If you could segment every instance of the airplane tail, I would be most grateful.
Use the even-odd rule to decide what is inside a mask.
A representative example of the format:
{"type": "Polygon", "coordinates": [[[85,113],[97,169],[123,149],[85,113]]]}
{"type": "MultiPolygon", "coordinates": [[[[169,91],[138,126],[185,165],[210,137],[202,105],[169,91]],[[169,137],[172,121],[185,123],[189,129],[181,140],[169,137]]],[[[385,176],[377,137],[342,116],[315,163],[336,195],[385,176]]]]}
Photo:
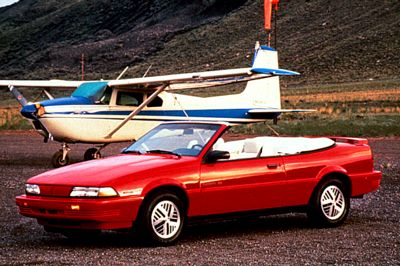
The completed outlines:
{"type": "MultiPolygon", "coordinates": [[[[240,94],[240,98],[244,101],[250,101],[255,107],[259,107],[261,108],[265,107],[281,109],[280,89],[280,85],[279,76],[275,76],[258,80],[249,81],[246,86],[245,90],[240,94]]],[[[252,72],[263,73],[267,70],[274,69],[279,70],[278,61],[278,52],[274,49],[268,46],[261,46],[257,43],[256,45],[252,68],[252,72]]]]}

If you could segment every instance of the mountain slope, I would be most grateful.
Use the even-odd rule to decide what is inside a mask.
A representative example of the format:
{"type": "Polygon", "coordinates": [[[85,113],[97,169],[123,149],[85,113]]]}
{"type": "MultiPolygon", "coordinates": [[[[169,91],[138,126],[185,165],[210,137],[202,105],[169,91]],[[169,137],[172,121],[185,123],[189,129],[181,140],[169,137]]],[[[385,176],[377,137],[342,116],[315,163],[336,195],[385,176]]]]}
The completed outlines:
{"type": "MultiPolygon", "coordinates": [[[[142,75],[149,65],[153,65],[150,75],[245,66],[250,63],[255,41],[266,39],[263,30],[262,1],[228,0],[137,0],[71,0],[64,3],[54,0],[22,0],[17,4],[0,9],[0,78],[79,78],[81,53],[85,53],[87,78],[113,78],[127,65],[132,66],[126,76],[142,75]]],[[[370,79],[400,79],[399,63],[400,59],[400,2],[393,0],[379,2],[369,0],[358,1],[304,0],[281,0],[278,22],[277,43],[282,67],[302,72],[303,77],[299,79],[289,79],[289,82],[331,82],[370,79]]]]}

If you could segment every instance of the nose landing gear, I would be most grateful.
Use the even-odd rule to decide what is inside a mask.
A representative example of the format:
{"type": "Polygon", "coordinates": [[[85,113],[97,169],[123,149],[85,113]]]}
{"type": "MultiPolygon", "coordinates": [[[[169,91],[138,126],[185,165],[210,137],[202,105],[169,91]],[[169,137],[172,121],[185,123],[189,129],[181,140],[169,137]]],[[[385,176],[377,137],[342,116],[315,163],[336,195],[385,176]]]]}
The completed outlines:
{"type": "Polygon", "coordinates": [[[69,147],[66,143],[63,143],[62,148],[53,155],[52,160],[52,166],[56,168],[64,166],[69,164],[70,160],[68,154],[68,153],[71,149],[69,147]]]}

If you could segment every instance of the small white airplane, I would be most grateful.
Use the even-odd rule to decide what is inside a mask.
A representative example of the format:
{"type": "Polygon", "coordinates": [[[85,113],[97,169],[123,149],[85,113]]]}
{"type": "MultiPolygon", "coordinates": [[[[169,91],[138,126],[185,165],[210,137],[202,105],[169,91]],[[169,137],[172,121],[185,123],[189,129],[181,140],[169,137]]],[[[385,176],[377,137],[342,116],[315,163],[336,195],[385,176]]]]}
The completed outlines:
{"type": "Polygon", "coordinates": [[[189,120],[212,121],[224,121],[235,124],[251,123],[264,121],[272,119],[276,120],[281,113],[305,111],[310,110],[289,110],[281,109],[279,76],[298,75],[299,73],[278,68],[278,58],[277,51],[268,46],[260,46],[257,41],[252,67],[214,71],[127,79],[120,79],[104,81],[70,81],[50,80],[46,81],[32,80],[0,80],[0,86],[8,86],[14,95],[22,106],[21,113],[24,117],[31,121],[33,128],[45,138],[45,143],[49,139],[63,143],[62,148],[54,154],[52,161],[54,167],[64,166],[69,163],[68,153],[70,149],[68,143],[84,143],[99,144],[98,148],[89,148],[84,155],[85,160],[101,157],[100,150],[110,143],[135,140],[163,121],[189,120]],[[200,97],[178,94],[171,92],[177,90],[202,88],[218,86],[246,81],[247,84],[242,92],[238,94],[212,97],[200,97]],[[75,89],[69,98],[53,98],[51,94],[44,90],[50,99],[41,102],[29,103],[15,87],[58,88],[68,88],[75,89]]]}

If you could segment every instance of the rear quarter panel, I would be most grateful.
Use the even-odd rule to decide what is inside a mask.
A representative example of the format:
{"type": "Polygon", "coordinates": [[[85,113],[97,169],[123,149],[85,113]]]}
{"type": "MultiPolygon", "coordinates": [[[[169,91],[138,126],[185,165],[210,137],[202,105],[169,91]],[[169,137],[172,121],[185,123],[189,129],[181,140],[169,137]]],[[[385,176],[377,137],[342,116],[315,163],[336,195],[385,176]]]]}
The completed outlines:
{"type": "Polygon", "coordinates": [[[358,177],[370,174],[373,170],[373,165],[372,154],[369,146],[364,144],[360,145],[356,145],[345,143],[336,143],[334,146],[320,151],[283,157],[287,178],[287,190],[284,192],[285,196],[285,205],[289,206],[302,205],[306,205],[308,202],[314,189],[322,178],[328,175],[338,173],[346,175],[350,178],[352,186],[352,196],[359,185],[355,186],[354,180],[358,177]]]}

